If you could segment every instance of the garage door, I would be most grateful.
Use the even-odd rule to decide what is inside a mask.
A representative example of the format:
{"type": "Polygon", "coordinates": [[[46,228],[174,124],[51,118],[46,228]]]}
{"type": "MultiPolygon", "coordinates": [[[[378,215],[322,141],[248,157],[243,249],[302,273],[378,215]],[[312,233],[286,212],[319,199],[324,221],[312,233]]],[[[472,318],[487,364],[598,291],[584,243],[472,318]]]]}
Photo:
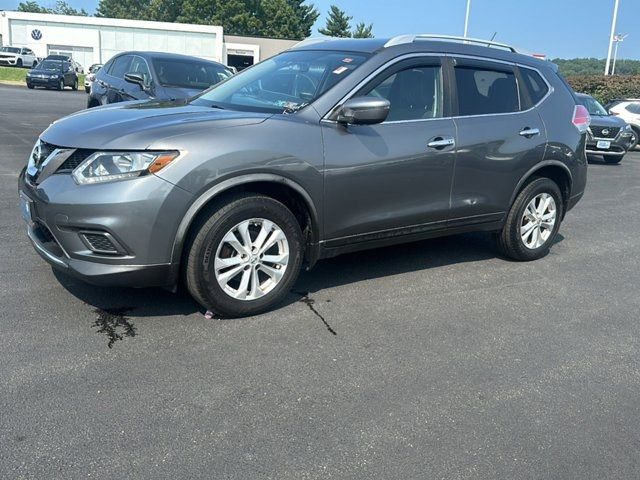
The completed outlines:
{"type": "Polygon", "coordinates": [[[48,45],[48,55],[70,55],[74,60],[82,65],[85,71],[93,64],[93,48],[89,47],[66,46],[62,45],[48,45]]]}

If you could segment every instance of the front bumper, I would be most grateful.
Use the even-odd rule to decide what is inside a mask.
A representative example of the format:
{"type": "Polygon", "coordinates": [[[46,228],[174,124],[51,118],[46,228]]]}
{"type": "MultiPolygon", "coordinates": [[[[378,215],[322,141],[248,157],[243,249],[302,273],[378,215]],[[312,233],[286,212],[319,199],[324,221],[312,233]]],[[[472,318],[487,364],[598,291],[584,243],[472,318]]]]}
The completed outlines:
{"type": "Polygon", "coordinates": [[[27,77],[25,82],[29,85],[47,87],[57,87],[61,79],[56,77],[52,78],[47,78],[27,77]]]}
{"type": "Polygon", "coordinates": [[[612,139],[608,138],[594,138],[592,137],[588,139],[586,147],[586,153],[592,155],[621,156],[625,155],[635,140],[635,134],[632,132],[625,132],[627,131],[621,133],[616,137],[612,139]],[[598,142],[608,142],[609,144],[608,148],[599,147],[598,142]]]}
{"type": "Polygon", "coordinates": [[[15,66],[17,63],[17,58],[0,58],[0,65],[6,65],[15,66]]]}
{"type": "Polygon", "coordinates": [[[37,253],[52,266],[88,283],[106,286],[124,286],[143,287],[176,285],[179,266],[171,263],[172,248],[180,217],[178,210],[186,211],[191,200],[191,195],[154,175],[150,175],[130,180],[100,185],[76,185],[69,174],[54,174],[39,185],[34,185],[26,178],[24,169],[19,178],[19,192],[28,205],[27,234],[37,253]],[[85,237],[86,232],[102,232],[118,246],[118,251],[109,253],[95,251],[85,237]]]}

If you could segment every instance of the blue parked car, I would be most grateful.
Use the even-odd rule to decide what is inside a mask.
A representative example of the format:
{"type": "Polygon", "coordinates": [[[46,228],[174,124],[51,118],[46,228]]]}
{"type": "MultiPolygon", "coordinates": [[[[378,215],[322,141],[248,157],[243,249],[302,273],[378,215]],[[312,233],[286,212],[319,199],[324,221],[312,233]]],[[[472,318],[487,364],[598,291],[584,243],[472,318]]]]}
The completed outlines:
{"type": "Polygon", "coordinates": [[[189,98],[233,75],[229,68],[219,63],[184,55],[150,52],[125,52],[110,59],[96,75],[87,104],[88,108],[125,101],[150,99],[171,100],[189,98]]]}

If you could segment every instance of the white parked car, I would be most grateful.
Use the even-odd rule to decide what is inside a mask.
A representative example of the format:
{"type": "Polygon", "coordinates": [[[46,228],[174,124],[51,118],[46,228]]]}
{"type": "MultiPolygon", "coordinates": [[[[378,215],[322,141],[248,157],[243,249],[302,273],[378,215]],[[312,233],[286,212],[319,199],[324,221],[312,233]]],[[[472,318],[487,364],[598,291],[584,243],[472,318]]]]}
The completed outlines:
{"type": "Polygon", "coordinates": [[[2,46],[0,49],[0,65],[6,65],[20,67],[26,67],[31,68],[38,64],[37,58],[32,50],[24,47],[2,46]]]}
{"type": "Polygon", "coordinates": [[[613,115],[618,116],[628,123],[634,131],[636,139],[634,144],[630,148],[631,151],[636,147],[640,138],[640,99],[622,99],[620,100],[615,100],[606,105],[606,109],[613,115]]]}
{"type": "Polygon", "coordinates": [[[101,69],[103,65],[101,64],[94,64],[89,67],[88,73],[85,77],[85,81],[84,84],[86,93],[90,93],[92,84],[95,80],[96,73],[101,69]]]}

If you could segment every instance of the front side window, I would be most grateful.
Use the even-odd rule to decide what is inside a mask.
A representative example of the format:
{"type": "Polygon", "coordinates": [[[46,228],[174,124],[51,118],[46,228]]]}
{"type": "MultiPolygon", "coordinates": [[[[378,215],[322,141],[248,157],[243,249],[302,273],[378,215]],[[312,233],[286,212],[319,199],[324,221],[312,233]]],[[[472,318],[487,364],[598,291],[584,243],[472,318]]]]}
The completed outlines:
{"type": "Polygon", "coordinates": [[[455,72],[458,101],[458,113],[462,116],[519,112],[519,101],[518,90],[515,75],[512,71],[504,70],[494,70],[490,68],[461,66],[455,66],[455,72]]]}
{"type": "Polygon", "coordinates": [[[144,79],[145,83],[149,83],[151,77],[146,61],[142,57],[134,56],[131,64],[130,69],[128,73],[137,73],[141,75],[144,79]]]}
{"type": "Polygon", "coordinates": [[[379,97],[386,99],[390,102],[390,110],[386,121],[398,121],[415,120],[442,117],[441,100],[442,96],[440,66],[419,66],[401,70],[385,78],[370,89],[366,89],[359,94],[379,97]]]}
{"type": "Polygon", "coordinates": [[[130,55],[123,55],[116,58],[109,72],[109,74],[115,77],[120,78],[124,78],[124,75],[129,72],[130,67],[132,58],[130,55]]]}
{"type": "Polygon", "coordinates": [[[245,70],[199,96],[192,103],[199,105],[209,105],[232,109],[273,113],[279,113],[285,111],[295,111],[314,101],[336,84],[347,77],[367,59],[366,55],[358,53],[331,51],[288,51],[264,61],[251,68],[245,70]]]}

